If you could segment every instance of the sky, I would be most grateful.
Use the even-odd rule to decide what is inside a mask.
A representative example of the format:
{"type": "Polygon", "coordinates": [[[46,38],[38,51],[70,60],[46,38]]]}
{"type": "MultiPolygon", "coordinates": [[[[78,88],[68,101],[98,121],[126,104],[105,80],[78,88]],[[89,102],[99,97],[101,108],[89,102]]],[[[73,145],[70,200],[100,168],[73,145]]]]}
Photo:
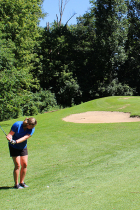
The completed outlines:
{"type": "MultiPolygon", "coordinates": [[[[67,4],[66,5],[63,15],[62,20],[62,22],[64,25],[75,12],[76,14],[68,23],[68,25],[72,24],[76,24],[77,22],[76,17],[83,16],[88,10],[91,6],[89,2],[89,0],[69,0],[67,4]]],[[[56,15],[56,14],[58,15],[58,19],[60,19],[59,12],[59,0],[44,0],[43,4],[42,9],[43,12],[48,13],[46,17],[42,20],[41,20],[39,25],[42,27],[46,27],[46,23],[49,22],[50,24],[54,22],[54,20],[57,20],[56,15]]],[[[63,2],[63,6],[64,4],[66,0],[63,0],[64,3],[63,2]]]]}

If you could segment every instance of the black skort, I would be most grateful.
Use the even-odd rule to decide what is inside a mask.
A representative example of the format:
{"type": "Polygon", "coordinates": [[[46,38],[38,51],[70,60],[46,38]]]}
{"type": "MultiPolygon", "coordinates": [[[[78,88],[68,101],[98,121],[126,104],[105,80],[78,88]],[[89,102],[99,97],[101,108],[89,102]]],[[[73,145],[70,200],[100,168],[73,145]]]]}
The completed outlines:
{"type": "Polygon", "coordinates": [[[9,145],[10,157],[24,156],[28,155],[28,152],[27,147],[24,149],[20,150],[16,149],[11,146],[10,147],[10,143],[9,145]]]}

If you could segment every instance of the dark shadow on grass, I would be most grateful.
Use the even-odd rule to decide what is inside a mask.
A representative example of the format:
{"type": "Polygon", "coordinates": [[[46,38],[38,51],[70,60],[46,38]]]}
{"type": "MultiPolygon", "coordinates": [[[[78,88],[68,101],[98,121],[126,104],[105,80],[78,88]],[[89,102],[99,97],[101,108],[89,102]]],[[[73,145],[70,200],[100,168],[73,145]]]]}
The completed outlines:
{"type": "Polygon", "coordinates": [[[14,186],[2,186],[4,187],[0,187],[0,190],[4,190],[3,189],[5,190],[14,188],[12,187],[14,186]]]}

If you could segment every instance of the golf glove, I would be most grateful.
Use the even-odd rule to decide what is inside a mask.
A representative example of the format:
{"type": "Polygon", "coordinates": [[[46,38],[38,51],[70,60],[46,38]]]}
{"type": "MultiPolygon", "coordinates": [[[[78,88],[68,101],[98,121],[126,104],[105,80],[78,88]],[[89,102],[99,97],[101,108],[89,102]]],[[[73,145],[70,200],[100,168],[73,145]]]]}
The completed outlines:
{"type": "Polygon", "coordinates": [[[10,143],[14,145],[15,143],[16,145],[16,140],[10,140],[10,143]]]}

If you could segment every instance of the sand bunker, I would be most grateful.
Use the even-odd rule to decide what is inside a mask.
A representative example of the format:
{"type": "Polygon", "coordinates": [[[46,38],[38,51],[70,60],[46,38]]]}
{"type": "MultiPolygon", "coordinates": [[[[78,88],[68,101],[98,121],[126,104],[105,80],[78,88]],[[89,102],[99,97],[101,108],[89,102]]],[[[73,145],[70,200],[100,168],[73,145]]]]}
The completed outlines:
{"type": "Polygon", "coordinates": [[[78,114],[73,114],[62,119],[67,122],[82,123],[108,123],[125,122],[135,122],[140,121],[140,117],[130,117],[130,113],[117,112],[103,111],[91,111],[87,112],[78,114]]]}

